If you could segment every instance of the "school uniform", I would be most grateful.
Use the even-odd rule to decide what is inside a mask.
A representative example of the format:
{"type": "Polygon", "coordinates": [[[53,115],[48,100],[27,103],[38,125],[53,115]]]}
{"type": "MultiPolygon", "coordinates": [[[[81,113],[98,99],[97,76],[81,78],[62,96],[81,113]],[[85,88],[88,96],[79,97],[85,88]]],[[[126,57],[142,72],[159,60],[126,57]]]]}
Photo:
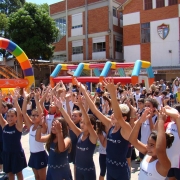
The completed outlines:
{"type": "Polygon", "coordinates": [[[47,134],[50,134],[51,133],[52,123],[54,119],[55,118],[60,116],[55,113],[56,114],[49,114],[47,110],[45,108],[44,112],[44,115],[46,120],[47,128],[47,134]]]}
{"type": "Polygon", "coordinates": [[[93,155],[96,145],[97,144],[93,144],[90,140],[89,137],[82,141],[82,137],[83,133],[81,133],[78,137],[78,139],[76,149],[76,156],[75,160],[76,170],[76,179],[79,180],[96,180],[96,176],[95,167],[93,159],[93,155]]]}
{"type": "Polygon", "coordinates": [[[50,148],[48,162],[48,168],[46,180],[72,180],[72,177],[68,160],[68,149],[67,149],[63,152],[57,152],[55,151],[56,143],[51,142],[53,143],[50,144],[50,148]]]}
{"type": "MultiPolygon", "coordinates": [[[[99,158],[100,172],[100,176],[104,177],[106,173],[106,147],[103,147],[100,141],[99,143],[99,158]]],[[[104,137],[106,138],[106,133],[104,132],[102,132],[104,137]]]]}
{"type": "Polygon", "coordinates": [[[156,165],[158,161],[158,159],[153,161],[154,162],[147,162],[147,160],[149,157],[147,154],[142,161],[140,165],[140,171],[138,180],[164,180],[167,178],[162,176],[157,172],[156,165]]]}
{"type": "MultiPolygon", "coordinates": [[[[141,137],[140,141],[144,144],[147,144],[148,139],[151,133],[150,125],[149,120],[148,118],[146,121],[142,123],[141,128],[141,137]]],[[[157,115],[154,115],[152,118],[152,122],[154,125],[157,120],[157,115]]],[[[141,153],[139,154],[141,159],[143,159],[144,155],[144,154],[141,153]]]]}
{"type": "Polygon", "coordinates": [[[176,179],[180,179],[180,151],[179,153],[180,141],[178,131],[178,130],[177,126],[175,122],[167,122],[165,125],[166,133],[172,133],[174,136],[174,140],[171,147],[167,149],[166,150],[167,155],[171,163],[171,168],[168,173],[167,177],[176,177],[176,179]]]}
{"type": "MultiPolygon", "coordinates": [[[[71,151],[72,152],[68,153],[69,164],[70,163],[72,162],[74,165],[75,163],[76,150],[76,146],[78,139],[75,133],[70,129],[69,132],[70,137],[71,141],[71,151]]],[[[80,128],[80,124],[78,123],[75,125],[79,128],[80,128]]]]}
{"type": "Polygon", "coordinates": [[[45,151],[43,143],[39,142],[38,143],[35,139],[36,133],[37,130],[32,131],[34,130],[33,129],[34,125],[33,124],[30,128],[29,135],[29,140],[30,154],[31,152],[28,164],[28,166],[37,170],[41,169],[47,166],[48,158],[46,151],[45,151]]]}
{"type": "Polygon", "coordinates": [[[109,131],[107,137],[107,146],[106,150],[107,156],[106,160],[107,168],[107,180],[129,180],[130,178],[130,173],[128,165],[126,158],[126,154],[127,156],[129,142],[122,137],[121,132],[121,127],[117,132],[113,133],[114,126],[112,126],[109,131]]]}
{"type": "Polygon", "coordinates": [[[20,132],[16,129],[16,125],[10,126],[7,124],[3,129],[3,135],[2,133],[3,143],[3,171],[6,173],[13,172],[11,173],[16,174],[21,171],[25,168],[27,167],[26,159],[25,156],[24,151],[22,148],[21,142],[21,138],[22,132],[20,132]]]}
{"type": "Polygon", "coordinates": [[[45,100],[44,105],[45,109],[48,111],[49,110],[50,102],[51,101],[46,102],[45,100]]]}

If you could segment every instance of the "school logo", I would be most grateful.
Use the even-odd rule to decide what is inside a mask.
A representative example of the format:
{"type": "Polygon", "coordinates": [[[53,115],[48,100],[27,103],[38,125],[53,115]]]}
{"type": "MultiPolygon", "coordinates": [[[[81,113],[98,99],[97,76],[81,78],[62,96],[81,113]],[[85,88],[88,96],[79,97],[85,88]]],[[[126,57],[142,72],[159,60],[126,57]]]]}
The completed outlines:
{"type": "Polygon", "coordinates": [[[168,35],[169,33],[169,28],[170,30],[169,25],[163,23],[163,24],[157,27],[157,30],[158,34],[160,37],[161,38],[164,40],[168,35]]]}

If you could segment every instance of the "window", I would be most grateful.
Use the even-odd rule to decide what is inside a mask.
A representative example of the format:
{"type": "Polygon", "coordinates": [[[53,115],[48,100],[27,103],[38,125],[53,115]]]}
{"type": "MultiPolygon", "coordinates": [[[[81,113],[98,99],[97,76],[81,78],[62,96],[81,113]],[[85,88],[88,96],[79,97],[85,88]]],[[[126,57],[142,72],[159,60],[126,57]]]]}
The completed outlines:
{"type": "Polygon", "coordinates": [[[144,4],[145,10],[153,9],[152,8],[152,0],[144,0],[144,4]]]}
{"type": "Polygon", "coordinates": [[[56,26],[59,30],[59,33],[57,39],[54,41],[56,42],[60,41],[66,34],[66,18],[64,17],[56,19],[55,20],[56,26]]]}
{"type": "Polygon", "coordinates": [[[113,16],[116,17],[117,17],[117,10],[114,6],[113,8],[113,16]]]}
{"type": "Polygon", "coordinates": [[[145,23],[141,24],[141,43],[149,43],[150,41],[150,23],[145,23]]]}
{"type": "Polygon", "coordinates": [[[156,0],[156,8],[164,7],[165,5],[165,1],[163,0],[156,0]]]}
{"type": "Polygon", "coordinates": [[[82,27],[82,25],[75,25],[77,26],[72,26],[72,29],[74,29],[82,27]]]}
{"type": "Polygon", "coordinates": [[[122,52],[122,42],[115,40],[115,51],[118,52],[122,52]]]}
{"type": "Polygon", "coordinates": [[[120,12],[120,20],[123,20],[123,14],[124,13],[120,12]]]}
{"type": "Polygon", "coordinates": [[[66,61],[66,54],[62,54],[60,55],[54,55],[52,58],[53,62],[62,62],[66,61]]]}
{"type": "Polygon", "coordinates": [[[72,54],[82,54],[83,52],[83,46],[80,46],[76,47],[72,47],[72,54]]]}
{"type": "Polygon", "coordinates": [[[169,0],[169,5],[174,5],[178,3],[177,0],[169,0]]]}
{"type": "Polygon", "coordinates": [[[93,52],[101,52],[106,51],[105,42],[101,42],[97,43],[93,43],[93,52]]]}

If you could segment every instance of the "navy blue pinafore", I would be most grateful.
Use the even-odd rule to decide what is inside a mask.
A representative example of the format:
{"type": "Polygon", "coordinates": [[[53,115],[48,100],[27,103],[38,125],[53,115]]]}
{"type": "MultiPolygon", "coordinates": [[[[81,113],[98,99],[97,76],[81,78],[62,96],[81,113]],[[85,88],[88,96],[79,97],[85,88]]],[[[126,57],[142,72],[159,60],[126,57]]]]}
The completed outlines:
{"type": "Polygon", "coordinates": [[[50,148],[48,160],[48,168],[46,180],[72,180],[72,177],[68,160],[68,149],[67,149],[63,152],[55,152],[55,143],[51,143],[50,146],[50,148]]]}
{"type": "Polygon", "coordinates": [[[78,139],[76,147],[76,156],[75,160],[76,168],[76,179],[79,180],[96,180],[96,176],[95,167],[93,159],[93,155],[96,145],[97,144],[93,144],[89,139],[89,137],[82,141],[82,137],[83,133],[81,133],[78,137],[78,139]]]}
{"type": "Polygon", "coordinates": [[[107,180],[129,180],[130,178],[130,174],[128,164],[126,160],[126,157],[128,150],[129,141],[125,140],[122,136],[121,133],[121,129],[114,133],[113,134],[113,129],[115,128],[114,126],[110,128],[108,133],[107,136],[107,146],[106,150],[107,156],[106,155],[107,173],[107,180]]]}
{"type": "Polygon", "coordinates": [[[21,142],[21,138],[22,132],[20,132],[16,129],[16,125],[10,126],[7,124],[3,129],[2,137],[3,139],[3,171],[6,173],[13,172],[11,173],[16,174],[21,171],[25,168],[27,167],[26,159],[25,156],[24,151],[22,148],[21,142]]]}

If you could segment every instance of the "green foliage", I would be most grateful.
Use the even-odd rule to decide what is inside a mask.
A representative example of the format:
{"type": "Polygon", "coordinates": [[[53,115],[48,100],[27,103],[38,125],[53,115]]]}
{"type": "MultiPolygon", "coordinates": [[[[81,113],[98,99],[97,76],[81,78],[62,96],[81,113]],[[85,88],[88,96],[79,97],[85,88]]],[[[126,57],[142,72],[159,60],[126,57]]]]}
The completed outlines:
{"type": "Polygon", "coordinates": [[[9,15],[14,12],[18,9],[22,7],[25,2],[25,0],[0,0],[0,12],[5,14],[8,15],[9,15]]]}
{"type": "Polygon", "coordinates": [[[8,17],[7,19],[6,14],[0,13],[0,20],[1,18],[0,23],[0,35],[1,37],[4,36],[5,31],[7,30],[8,24],[8,17]]]}
{"type": "Polygon", "coordinates": [[[57,29],[54,21],[49,15],[47,11],[46,5],[38,5],[31,3],[25,3],[25,5],[20,9],[16,12],[10,15],[9,18],[9,34],[12,40],[20,46],[25,52],[30,59],[39,59],[40,55],[43,59],[48,59],[52,56],[54,48],[55,47],[51,45],[55,40],[58,34],[58,29],[57,29]]]}

